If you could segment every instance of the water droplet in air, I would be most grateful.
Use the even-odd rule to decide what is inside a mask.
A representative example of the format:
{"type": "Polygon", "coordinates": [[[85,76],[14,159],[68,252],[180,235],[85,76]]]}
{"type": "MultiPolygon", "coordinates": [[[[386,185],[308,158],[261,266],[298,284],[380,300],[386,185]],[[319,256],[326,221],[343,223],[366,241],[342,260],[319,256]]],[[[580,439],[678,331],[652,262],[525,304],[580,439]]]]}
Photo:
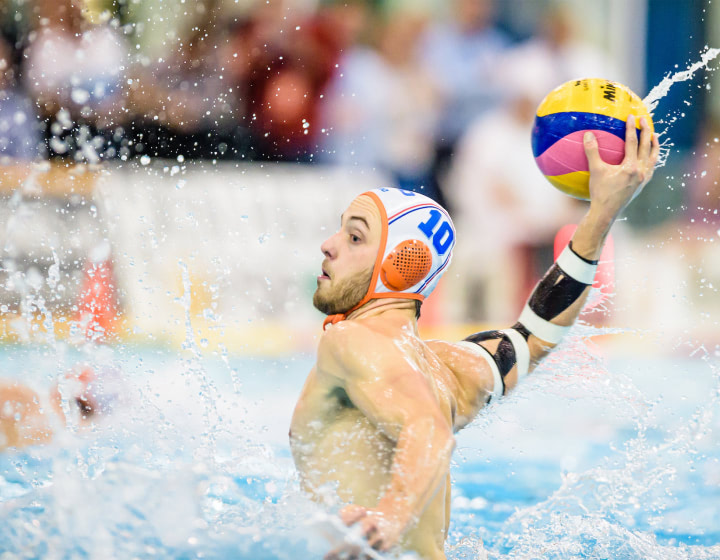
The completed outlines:
{"type": "Polygon", "coordinates": [[[71,97],[74,103],[81,105],[85,103],[89,100],[90,96],[89,92],[83,89],[79,88],[74,88],[71,93],[71,97]]]}

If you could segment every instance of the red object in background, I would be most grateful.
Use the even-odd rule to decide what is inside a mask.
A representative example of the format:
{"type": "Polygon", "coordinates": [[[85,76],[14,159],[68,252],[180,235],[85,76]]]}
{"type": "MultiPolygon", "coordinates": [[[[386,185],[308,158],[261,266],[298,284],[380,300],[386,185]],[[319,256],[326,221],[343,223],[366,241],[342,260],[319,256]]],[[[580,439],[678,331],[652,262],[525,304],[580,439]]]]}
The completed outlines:
{"type": "MultiPolygon", "coordinates": [[[[614,293],[615,288],[614,277],[615,268],[614,263],[614,241],[611,235],[608,235],[605,245],[601,253],[594,282],[593,287],[599,289],[602,295],[597,301],[590,302],[589,307],[596,307],[614,293]]],[[[554,242],[554,257],[556,261],[560,254],[568,244],[577,228],[576,224],[569,224],[562,227],[556,235],[554,242]]]]}
{"type": "Polygon", "coordinates": [[[445,319],[444,310],[446,309],[445,300],[444,278],[441,278],[430,297],[426,298],[423,302],[421,310],[421,316],[417,324],[422,327],[434,327],[445,324],[445,319]]]}
{"type": "Polygon", "coordinates": [[[110,258],[100,262],[94,262],[88,261],[85,268],[82,288],[78,299],[76,320],[85,331],[86,338],[96,342],[103,342],[115,332],[118,310],[118,302],[112,264],[110,258]]]}

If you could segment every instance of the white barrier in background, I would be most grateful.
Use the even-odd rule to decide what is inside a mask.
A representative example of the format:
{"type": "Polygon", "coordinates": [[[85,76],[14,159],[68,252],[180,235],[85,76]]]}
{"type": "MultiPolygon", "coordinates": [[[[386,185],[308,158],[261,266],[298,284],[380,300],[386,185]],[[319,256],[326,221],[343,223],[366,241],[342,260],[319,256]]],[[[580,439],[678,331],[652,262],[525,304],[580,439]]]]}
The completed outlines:
{"type": "Polygon", "coordinates": [[[357,193],[390,183],[381,174],[350,172],[346,169],[276,164],[246,166],[195,164],[183,168],[159,165],[144,167],[120,167],[107,173],[96,190],[96,199],[107,224],[125,316],[138,336],[152,335],[163,338],[184,336],[188,317],[194,325],[205,324],[203,338],[227,338],[233,331],[240,336],[249,328],[258,331],[264,324],[279,323],[292,330],[317,330],[323,318],[311,305],[322,258],[319,244],[338,228],[341,214],[357,193]]]}
{"type": "MultiPolygon", "coordinates": [[[[121,333],[147,343],[199,344],[203,348],[226,346],[230,350],[273,353],[311,348],[324,318],[311,305],[322,258],[320,243],[338,228],[341,213],[359,192],[391,183],[379,174],[339,168],[280,164],[227,165],[195,164],[183,166],[158,160],[149,166],[126,165],[91,171],[75,169],[76,179],[50,174],[39,183],[30,177],[14,190],[8,187],[0,199],[2,264],[0,272],[0,338],[43,343],[65,335],[77,316],[80,288],[88,280],[87,265],[109,241],[126,328],[121,333]],[[88,178],[86,187],[79,189],[79,177],[88,178]],[[55,181],[57,190],[43,190],[55,181]]],[[[641,235],[619,223],[616,232],[616,295],[609,325],[647,331],[647,338],[664,341],[659,348],[665,352],[691,340],[704,342],[709,350],[720,341],[720,261],[717,257],[718,233],[699,225],[683,236],[670,236],[668,227],[641,235]]],[[[430,336],[460,338],[472,331],[462,325],[465,310],[453,282],[463,267],[459,251],[439,296],[433,296],[435,325],[459,326],[454,331],[426,332],[430,336]]],[[[489,329],[509,326],[497,317],[487,317],[489,329]]],[[[469,262],[473,266],[487,266],[496,274],[513,274],[498,269],[497,264],[469,262]]],[[[519,301],[502,301],[499,309],[519,308],[519,301]]],[[[459,237],[458,244],[493,242],[459,237]]],[[[426,305],[424,318],[433,317],[426,305]]]]}
{"type": "MultiPolygon", "coordinates": [[[[390,184],[389,179],[375,173],[329,167],[273,164],[248,166],[197,164],[181,168],[159,163],[150,167],[126,166],[107,172],[95,194],[110,236],[126,318],[138,335],[185,340],[190,319],[197,339],[219,340],[229,348],[252,351],[255,344],[268,348],[273,336],[279,336],[277,348],[306,348],[311,340],[298,340],[298,332],[310,337],[318,333],[323,316],[311,306],[322,257],[319,244],[338,228],[340,215],[352,198],[367,189],[390,184]],[[190,287],[189,301],[182,299],[190,287]]],[[[695,339],[711,342],[720,336],[718,327],[720,271],[712,243],[656,243],[653,237],[667,235],[663,230],[640,237],[627,228],[617,228],[616,293],[611,324],[630,329],[646,330],[653,337],[666,341],[695,339]]],[[[457,294],[445,293],[446,304],[457,299],[457,294]]],[[[505,302],[511,308],[518,302],[505,302]]]]}

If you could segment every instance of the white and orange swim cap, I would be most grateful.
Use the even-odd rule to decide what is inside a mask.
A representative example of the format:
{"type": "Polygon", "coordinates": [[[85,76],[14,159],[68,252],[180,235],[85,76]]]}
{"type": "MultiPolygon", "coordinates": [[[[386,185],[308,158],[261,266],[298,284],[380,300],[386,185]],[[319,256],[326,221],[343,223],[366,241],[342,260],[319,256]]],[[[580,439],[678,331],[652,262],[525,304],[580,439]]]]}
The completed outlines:
{"type": "Polygon", "coordinates": [[[393,188],[379,188],[363,193],[374,201],[380,211],[382,227],[381,240],[368,292],[359,303],[345,313],[329,316],[325,321],[325,325],[338,322],[345,319],[347,315],[372,299],[387,298],[413,299],[422,301],[433,291],[446,268],[450,263],[455,242],[455,228],[447,211],[435,201],[419,193],[393,188]]]}

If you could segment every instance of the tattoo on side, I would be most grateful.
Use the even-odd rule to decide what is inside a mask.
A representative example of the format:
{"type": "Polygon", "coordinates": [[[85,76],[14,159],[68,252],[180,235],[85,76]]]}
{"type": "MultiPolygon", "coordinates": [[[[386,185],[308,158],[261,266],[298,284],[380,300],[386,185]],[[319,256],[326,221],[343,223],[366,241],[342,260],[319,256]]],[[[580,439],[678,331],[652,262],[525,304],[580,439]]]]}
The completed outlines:
{"type": "Polygon", "coordinates": [[[557,264],[553,265],[537,285],[528,303],[529,307],[540,317],[548,321],[556,317],[574,303],[588,286],[566,275],[557,264]]]}

